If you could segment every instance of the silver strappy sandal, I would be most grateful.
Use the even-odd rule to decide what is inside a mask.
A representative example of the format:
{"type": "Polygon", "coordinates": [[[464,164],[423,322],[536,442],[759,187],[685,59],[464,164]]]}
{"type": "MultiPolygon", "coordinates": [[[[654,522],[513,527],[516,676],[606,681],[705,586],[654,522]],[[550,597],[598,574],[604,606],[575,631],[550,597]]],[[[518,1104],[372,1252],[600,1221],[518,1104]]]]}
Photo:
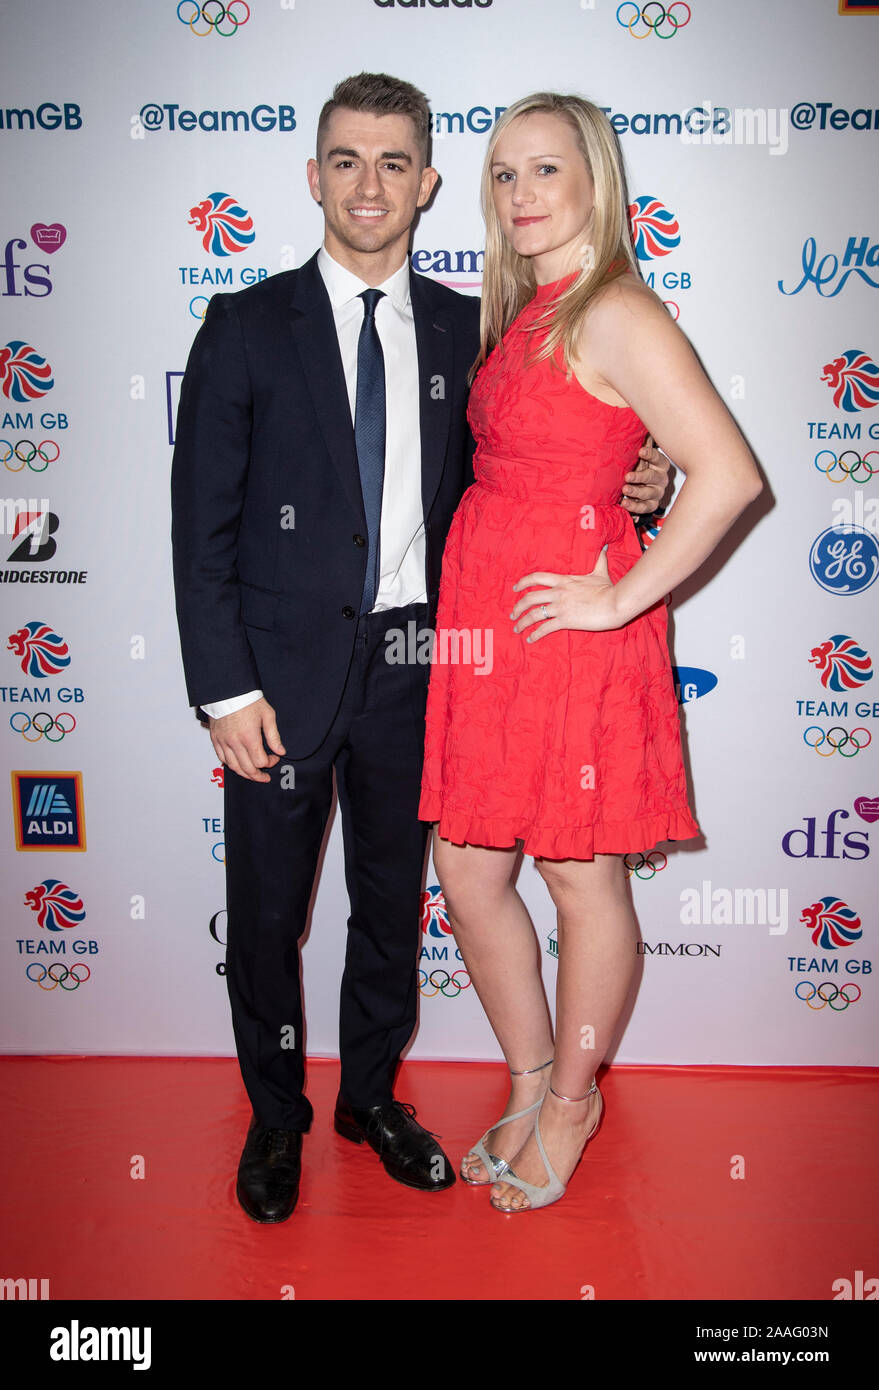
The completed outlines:
{"type": "MultiPolygon", "coordinates": [[[[485,1149],[485,1141],[491,1133],[506,1124],[530,1114],[540,1108],[543,1096],[537,1101],[525,1109],[503,1118],[494,1124],[464,1157],[476,1156],[482,1164],[486,1172],[495,1175],[483,1180],[475,1180],[466,1176],[462,1167],[459,1171],[462,1179],[469,1186],[487,1186],[502,1178],[508,1171],[508,1162],[490,1153],[485,1149]]],[[[511,1076],[523,1076],[537,1073],[552,1065],[552,1058],[539,1067],[519,1072],[510,1072],[511,1076]]]]}
{"type": "MultiPolygon", "coordinates": [[[[505,1214],[534,1210],[552,1204],[561,1198],[566,1190],[566,1185],[562,1184],[549,1161],[541,1137],[538,1117],[535,1122],[535,1135],[540,1156],[549,1179],[548,1186],[536,1186],[518,1177],[508,1165],[496,1180],[506,1182],[522,1191],[529,1199],[529,1207],[500,1207],[492,1200],[492,1207],[505,1214]]],[[[550,1086],[553,1095],[562,1100],[572,1103],[579,1103],[598,1092],[600,1102],[597,1119],[583,1145],[584,1149],[599,1127],[603,1112],[603,1099],[594,1080],[587,1094],[579,1098],[571,1098],[561,1095],[550,1086]]]]}

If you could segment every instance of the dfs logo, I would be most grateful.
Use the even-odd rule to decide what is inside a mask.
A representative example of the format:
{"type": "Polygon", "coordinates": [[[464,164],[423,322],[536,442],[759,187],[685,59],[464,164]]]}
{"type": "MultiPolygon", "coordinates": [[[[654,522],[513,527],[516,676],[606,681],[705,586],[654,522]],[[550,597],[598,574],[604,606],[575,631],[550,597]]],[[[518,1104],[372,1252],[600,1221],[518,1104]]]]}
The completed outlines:
{"type": "MultiPolygon", "coordinates": [[[[851,818],[851,812],[843,808],[835,808],[828,814],[824,828],[820,833],[824,843],[822,849],[817,846],[816,816],[804,817],[805,829],[798,827],[790,829],[783,835],[781,843],[783,851],[789,858],[864,859],[870,855],[869,831],[849,830],[844,833],[837,828],[837,817],[843,820],[851,818]],[[841,853],[837,853],[837,841],[841,842],[841,853]]],[[[879,797],[860,796],[854,801],[853,808],[858,817],[868,825],[879,820],[879,797]]]]}
{"type": "MultiPolygon", "coordinates": [[[[49,264],[36,261],[26,264],[15,259],[17,252],[28,252],[28,243],[25,238],[18,236],[8,240],[5,246],[0,274],[3,278],[4,287],[0,292],[1,297],[47,297],[53,289],[49,264]],[[21,282],[17,275],[18,270],[22,272],[21,282]]],[[[41,253],[52,256],[63,246],[67,235],[66,228],[60,223],[47,224],[35,222],[30,229],[31,240],[41,253]]]]}

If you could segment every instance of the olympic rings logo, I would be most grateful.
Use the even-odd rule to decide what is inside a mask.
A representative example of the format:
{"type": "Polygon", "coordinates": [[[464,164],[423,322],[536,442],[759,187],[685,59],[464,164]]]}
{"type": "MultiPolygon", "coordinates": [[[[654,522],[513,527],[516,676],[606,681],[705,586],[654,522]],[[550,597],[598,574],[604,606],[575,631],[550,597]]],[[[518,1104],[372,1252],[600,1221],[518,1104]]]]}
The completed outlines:
{"type": "Polygon", "coordinates": [[[204,320],[209,302],[208,298],[204,296],[196,296],[190,302],[189,307],[189,311],[192,316],[200,321],[204,320]]]}
{"type": "Polygon", "coordinates": [[[44,440],[38,445],[27,439],[20,440],[14,445],[6,439],[0,439],[0,461],[9,471],[20,472],[27,465],[33,472],[42,472],[48,467],[49,463],[54,462],[60,457],[60,446],[53,440],[44,440]],[[38,465],[32,461],[38,457],[42,462],[38,465]],[[50,453],[54,447],[55,453],[50,453]],[[17,462],[13,463],[14,458],[17,462]]]}
{"type": "Polygon", "coordinates": [[[810,726],[803,732],[803,739],[807,746],[814,749],[821,757],[829,757],[838,751],[842,757],[854,757],[861,749],[869,746],[872,741],[872,733],[864,727],[858,727],[849,732],[840,726],[834,726],[825,732],[818,726],[810,726]],[[816,733],[819,737],[810,743],[809,734],[816,733]],[[824,743],[828,744],[827,751],[821,751],[824,743]],[[857,738],[863,734],[864,739],[857,738]],[[834,738],[835,734],[841,737],[834,738]],[[850,751],[845,751],[850,747],[850,751]]]}
{"type": "Polygon", "coordinates": [[[869,451],[863,458],[854,450],[847,450],[837,456],[830,450],[820,450],[815,457],[814,464],[817,470],[823,473],[829,480],[839,482],[847,478],[856,483],[867,483],[879,470],[879,463],[874,465],[868,461],[873,457],[879,458],[879,451],[869,451]],[[819,461],[826,457],[828,461],[824,463],[819,461]]]}
{"type": "Polygon", "coordinates": [[[248,22],[251,12],[246,0],[233,0],[227,5],[218,0],[206,0],[199,5],[196,0],[180,0],[177,6],[178,19],[189,27],[192,33],[199,37],[204,37],[213,32],[222,37],[229,37],[235,34],[237,30],[248,22]],[[200,19],[207,27],[199,30],[194,26],[200,19]],[[186,7],[191,11],[187,17],[180,12],[186,7]],[[225,22],[232,26],[224,30],[220,27],[225,22]],[[237,17],[240,12],[244,12],[242,18],[237,17]]]}
{"type": "Polygon", "coordinates": [[[47,711],[40,711],[32,717],[23,711],[16,711],[10,718],[10,727],[28,742],[37,742],[44,736],[49,743],[61,742],[65,735],[76,727],[76,719],[71,713],[63,712],[54,717],[47,711]],[[60,722],[65,719],[71,721],[65,726],[60,722]],[[15,720],[25,720],[24,724],[16,724],[15,720]],[[50,732],[54,729],[58,731],[54,738],[50,732]],[[38,724],[37,720],[47,720],[48,723],[38,724]],[[33,736],[28,733],[32,728],[35,732],[33,736]]]}
{"type": "Polygon", "coordinates": [[[850,1004],[860,999],[862,992],[860,986],[851,981],[840,988],[832,982],[824,982],[817,987],[810,981],[799,981],[795,987],[796,997],[807,1004],[810,1008],[817,1011],[822,1009],[827,1005],[835,1011],[845,1011],[850,1004]],[[804,995],[799,992],[804,986],[812,991],[811,994],[804,995]],[[821,992],[828,988],[832,989],[833,993],[830,997],[821,992]],[[858,992],[851,997],[845,992],[853,989],[858,992]],[[811,1003],[816,996],[820,999],[820,1003],[811,1003]],[[838,1004],[834,1001],[841,997],[844,1003],[838,1004]]]}
{"type": "Polygon", "coordinates": [[[646,855],[641,854],[624,856],[623,862],[627,871],[627,877],[634,875],[640,879],[650,880],[667,866],[667,857],[662,851],[653,851],[646,855]]]}
{"type": "Polygon", "coordinates": [[[79,963],[70,968],[58,962],[54,963],[48,968],[37,962],[32,962],[26,969],[26,976],[29,981],[37,983],[40,988],[47,991],[52,990],[59,986],[64,990],[73,991],[77,989],[79,985],[89,979],[91,972],[89,967],[83,963],[79,963]],[[30,972],[35,969],[42,971],[41,975],[35,976],[30,972]],[[57,970],[64,972],[59,976],[53,973],[57,970]],[[77,970],[86,972],[81,975],[76,975],[77,970]],[[48,984],[43,982],[48,978],[52,982],[48,984]],[[74,983],[66,984],[69,977],[74,983]]]}
{"type": "Polygon", "coordinates": [[[224,841],[215,843],[212,847],[211,852],[212,857],[216,862],[225,864],[225,845],[224,841]]]}
{"type": "Polygon", "coordinates": [[[641,6],[630,0],[618,6],[616,16],[619,26],[628,28],[630,34],[637,39],[644,39],[652,32],[660,39],[670,39],[677,33],[678,29],[684,27],[691,21],[691,7],[682,0],[677,0],[667,7],[657,0],[652,0],[641,6]],[[621,19],[621,12],[625,9],[634,11],[634,16],[630,19],[621,19]],[[635,33],[635,26],[640,22],[646,26],[643,33],[635,33]],[[677,18],[673,12],[686,10],[686,18],[677,18]],[[658,19],[648,15],[648,11],[659,11],[658,19]],[[668,31],[664,32],[661,27],[665,24],[670,25],[668,31]]]}
{"type": "Polygon", "coordinates": [[[419,990],[423,997],[433,997],[439,993],[448,998],[456,998],[464,990],[470,987],[471,982],[469,974],[464,970],[457,970],[450,976],[445,969],[433,970],[428,977],[426,971],[419,969],[419,990]],[[433,988],[428,990],[428,984],[433,988]],[[463,977],[463,984],[459,977],[463,977]]]}

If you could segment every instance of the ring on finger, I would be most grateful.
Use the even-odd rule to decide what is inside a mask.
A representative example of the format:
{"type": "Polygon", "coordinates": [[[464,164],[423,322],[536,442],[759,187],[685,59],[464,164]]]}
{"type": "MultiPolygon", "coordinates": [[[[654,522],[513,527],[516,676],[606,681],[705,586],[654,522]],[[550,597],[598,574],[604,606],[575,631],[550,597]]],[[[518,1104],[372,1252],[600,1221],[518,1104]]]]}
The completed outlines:
{"type": "Polygon", "coordinates": [[[549,619],[549,615],[547,609],[546,604],[542,604],[543,609],[544,619],[549,619]]]}

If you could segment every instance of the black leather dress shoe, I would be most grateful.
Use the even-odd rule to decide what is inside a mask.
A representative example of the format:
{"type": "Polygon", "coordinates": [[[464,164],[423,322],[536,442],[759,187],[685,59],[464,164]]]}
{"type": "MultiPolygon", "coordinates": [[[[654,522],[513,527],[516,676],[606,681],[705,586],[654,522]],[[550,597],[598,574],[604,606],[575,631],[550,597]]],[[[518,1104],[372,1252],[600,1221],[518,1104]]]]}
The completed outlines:
{"type": "Polygon", "coordinates": [[[396,1101],[366,1109],[351,1108],[340,1094],[337,1100],[334,1119],[335,1132],[357,1144],[367,1142],[379,1156],[388,1174],[402,1184],[426,1191],[441,1191],[455,1183],[455,1173],[449,1160],[433,1136],[415,1121],[415,1109],[410,1105],[396,1101]]]}
{"type": "Polygon", "coordinates": [[[250,1218],[261,1223],[277,1223],[288,1219],[295,1207],[298,1197],[301,1169],[302,1136],[300,1132],[267,1128],[258,1124],[255,1115],[251,1121],[238,1169],[236,1192],[239,1203],[250,1218]]]}

